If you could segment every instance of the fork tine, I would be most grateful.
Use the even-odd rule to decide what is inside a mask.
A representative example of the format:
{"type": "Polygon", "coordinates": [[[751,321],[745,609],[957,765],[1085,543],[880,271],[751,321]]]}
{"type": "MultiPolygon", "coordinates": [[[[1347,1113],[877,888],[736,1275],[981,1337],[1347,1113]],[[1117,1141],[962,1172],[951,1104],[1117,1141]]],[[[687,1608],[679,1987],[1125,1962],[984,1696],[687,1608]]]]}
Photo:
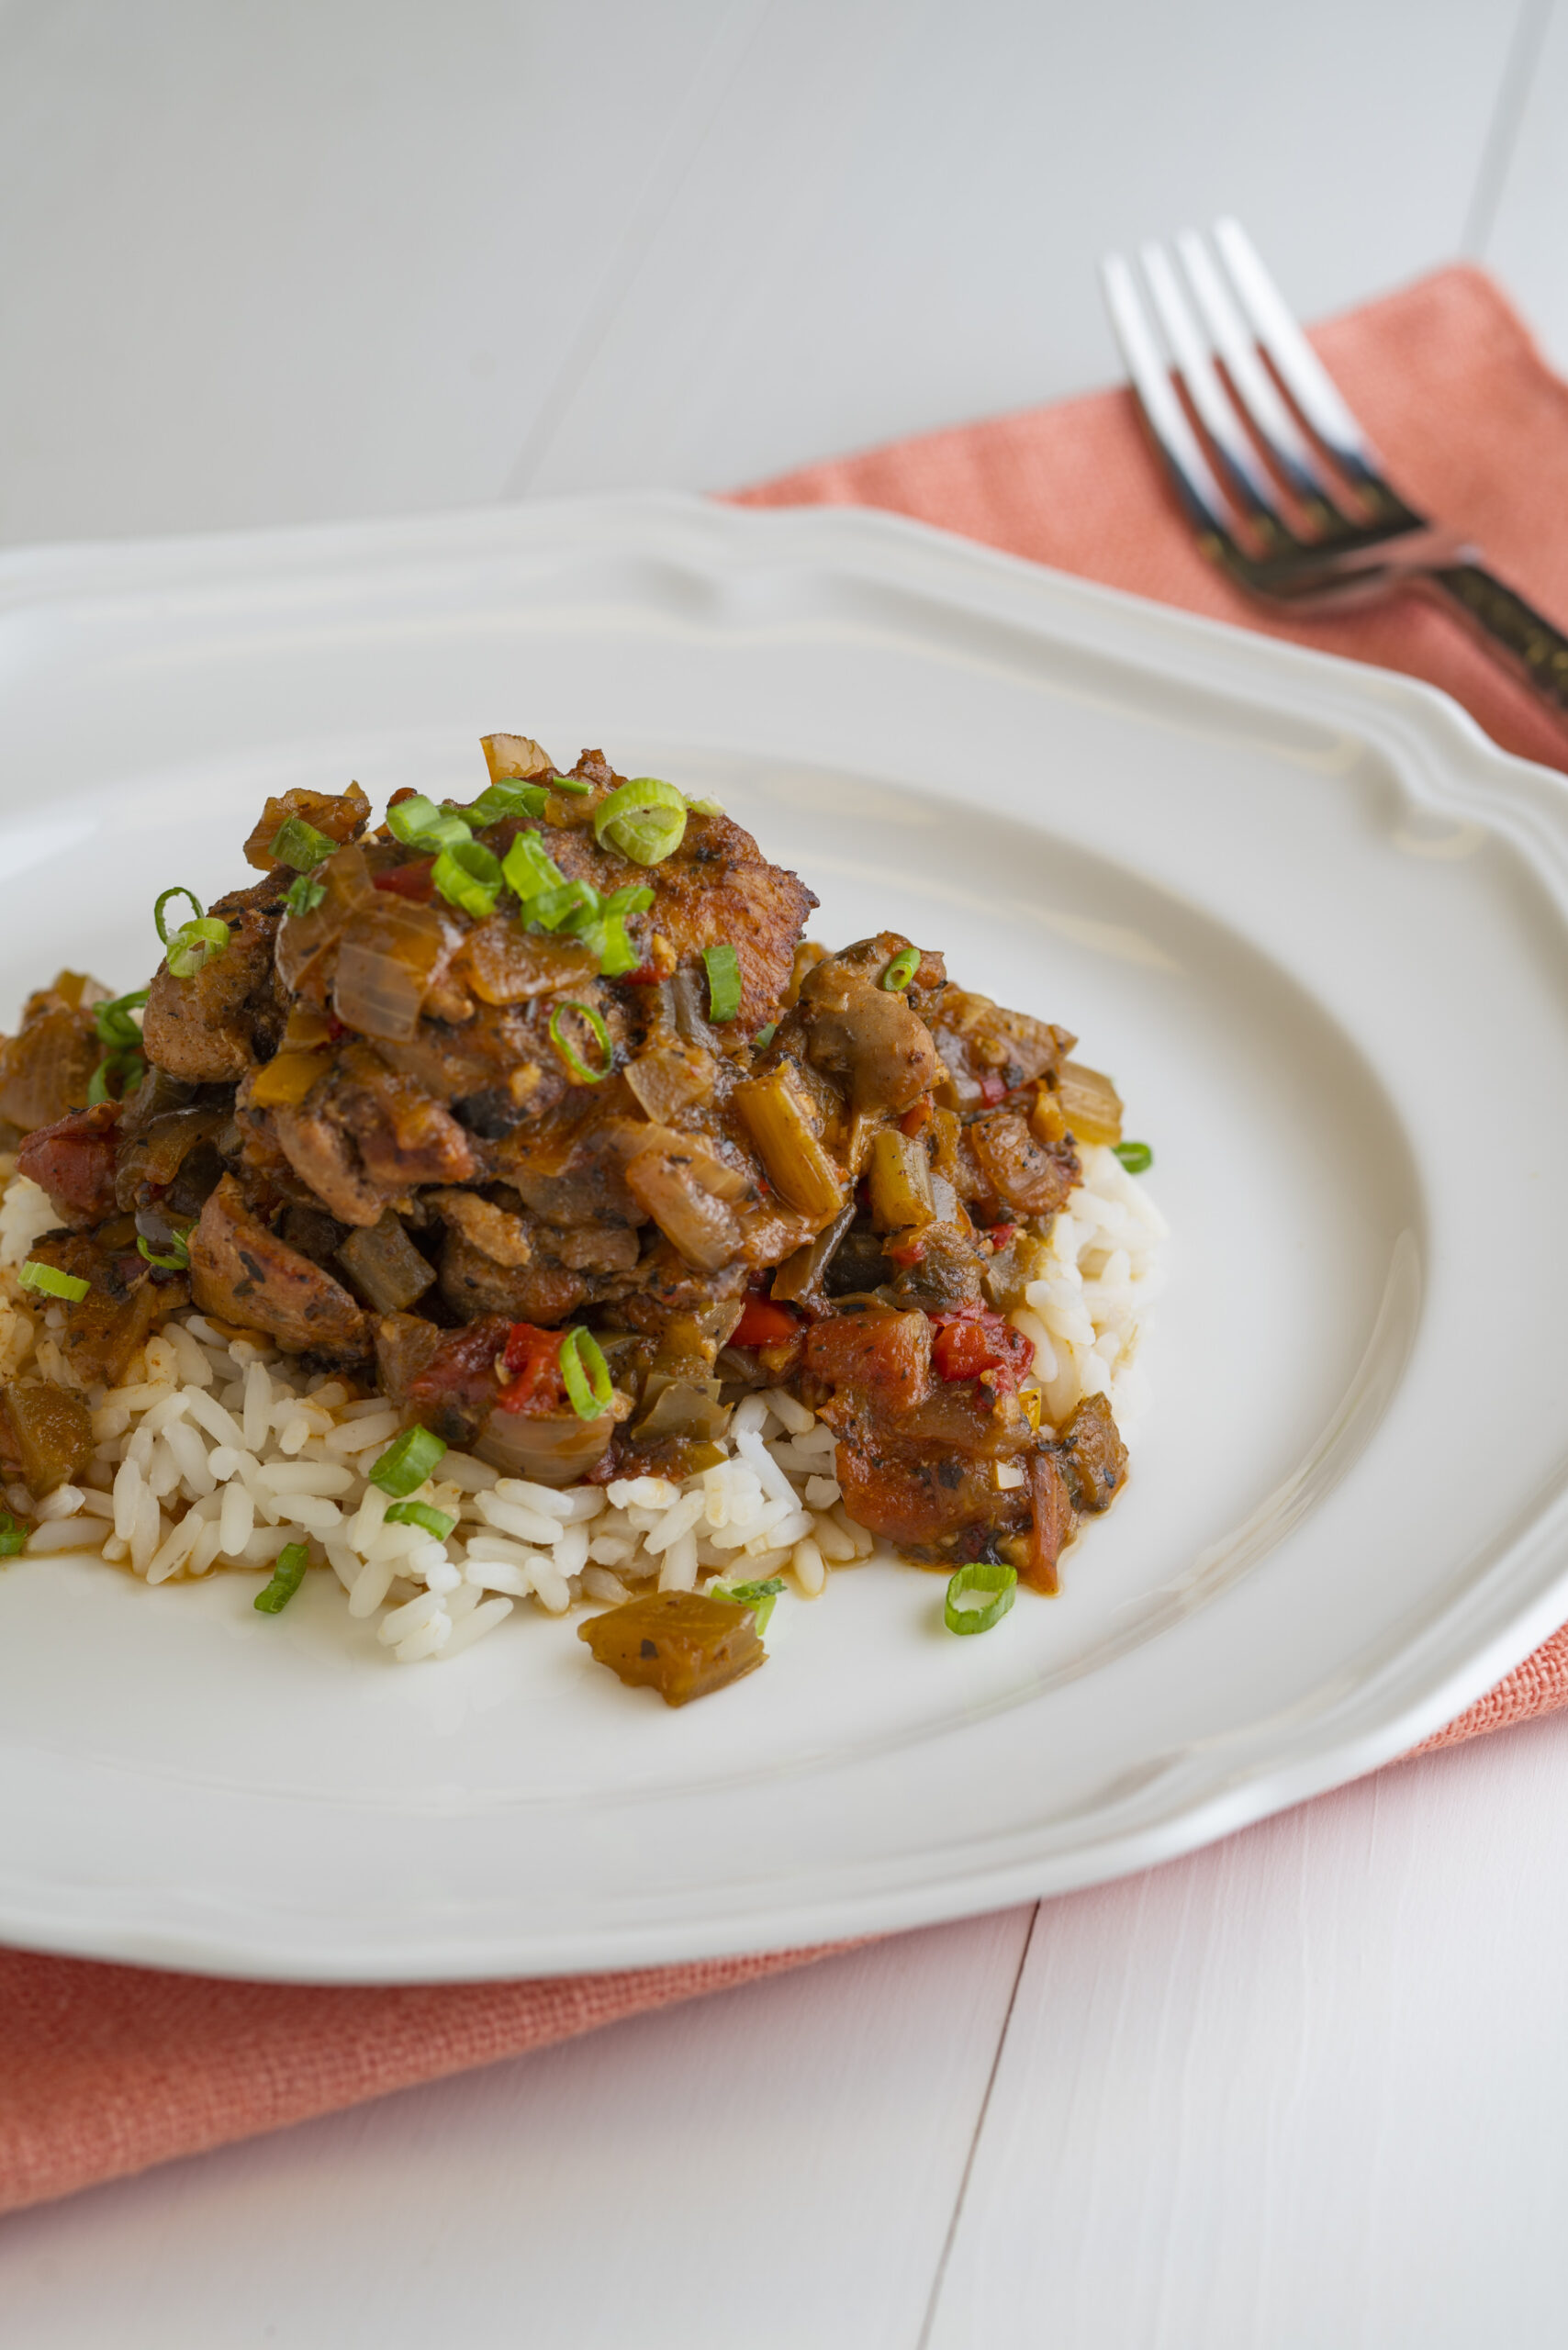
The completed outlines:
{"type": "Polygon", "coordinates": [[[1334,509],[1328,481],[1318,457],[1305,436],[1260,359],[1251,335],[1200,236],[1187,230],[1177,238],[1177,247],[1185,273],[1240,403],[1271,458],[1298,498],[1314,509],[1334,509]]]}
{"type": "Polygon", "coordinates": [[[1151,241],[1141,248],[1139,258],[1167,342],[1174,357],[1177,370],[1200,420],[1242,500],[1257,515],[1278,521],[1278,497],[1272,478],[1262,465],[1218,374],[1210,346],[1203,340],[1164,247],[1151,241]]]}
{"type": "Polygon", "coordinates": [[[1233,542],[1237,517],[1210,466],[1173,387],[1164,354],[1160,352],[1128,263],[1120,254],[1111,253],[1101,262],[1102,283],[1113,328],[1142,411],[1191,520],[1201,535],[1233,542]]]}
{"type": "Polygon", "coordinates": [[[1234,217],[1216,220],[1211,233],[1256,338],[1307,424],[1352,482],[1363,479],[1382,486],[1382,460],[1300,329],[1249,237],[1234,217]]]}

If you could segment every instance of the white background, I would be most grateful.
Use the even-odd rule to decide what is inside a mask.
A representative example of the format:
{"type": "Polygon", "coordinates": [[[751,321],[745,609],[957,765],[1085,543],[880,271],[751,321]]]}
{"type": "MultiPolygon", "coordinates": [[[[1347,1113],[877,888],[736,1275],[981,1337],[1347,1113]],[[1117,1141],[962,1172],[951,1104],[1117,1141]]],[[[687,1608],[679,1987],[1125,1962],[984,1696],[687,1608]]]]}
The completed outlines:
{"type": "MultiPolygon", "coordinates": [[[[1568,366],[1568,0],[0,0],[0,541],[106,536],[368,515],[616,485],[721,487],[894,434],[1088,388],[1115,375],[1092,270],[1100,250],[1234,208],[1308,316],[1353,303],[1462,253],[1490,264],[1568,366]]],[[[888,1942],[814,1969],[0,2222],[0,2302],[6,2341],[59,2350],[513,2344],[924,2350],[1438,2350],[1562,2343],[1561,2219],[1568,2195],[1568,1720],[1558,1718],[1394,1771],[1129,1885],[888,1942]]]]}

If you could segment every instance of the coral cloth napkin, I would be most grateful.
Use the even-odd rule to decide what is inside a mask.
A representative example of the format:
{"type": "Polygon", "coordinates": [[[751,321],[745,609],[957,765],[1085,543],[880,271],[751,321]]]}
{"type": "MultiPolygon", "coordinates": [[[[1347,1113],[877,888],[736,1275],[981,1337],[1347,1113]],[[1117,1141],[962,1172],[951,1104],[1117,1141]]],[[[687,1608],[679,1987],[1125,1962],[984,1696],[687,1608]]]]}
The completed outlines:
{"type": "MultiPolygon", "coordinates": [[[[797,1953],[574,1979],[385,1989],[301,1987],[226,1981],[0,1951],[0,2211],[482,2064],[544,2046],[622,2018],[801,1964],[821,1953],[797,1953]]],[[[1126,395],[1115,392],[935,435],[798,474],[746,494],[748,503],[851,502],[890,508],[1069,571],[1442,684],[1508,749],[1568,767],[1568,738],[1439,610],[1417,602],[1288,627],[1253,612],[1198,555],[1164,493],[1126,395]]],[[[1477,539],[1494,567],[1551,614],[1568,620],[1568,387],[1551,375],[1497,290],[1476,272],[1452,269],[1328,325],[1315,340],[1414,502],[1477,539]]],[[[1567,1628],[1428,1746],[1473,1736],[1568,1704],[1567,1628]]]]}

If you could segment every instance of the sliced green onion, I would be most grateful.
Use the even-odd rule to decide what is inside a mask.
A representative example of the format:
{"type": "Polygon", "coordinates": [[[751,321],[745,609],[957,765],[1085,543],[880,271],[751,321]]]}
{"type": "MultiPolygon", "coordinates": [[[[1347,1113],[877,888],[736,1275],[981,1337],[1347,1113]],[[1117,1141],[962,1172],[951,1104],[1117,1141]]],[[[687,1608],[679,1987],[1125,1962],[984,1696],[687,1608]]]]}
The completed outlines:
{"type": "Polygon", "coordinates": [[[269,1613],[280,1613],[298,1590],[308,1566],[309,1551],[308,1542],[300,1541],[288,1544],[278,1555],[271,1580],[254,1598],[253,1605],[257,1611],[269,1613]]]}
{"type": "Polygon", "coordinates": [[[948,1583],[945,1601],[945,1621],[949,1631],[962,1635],[979,1634],[991,1628],[1014,1606],[1018,1577],[1014,1569],[1002,1563],[981,1561],[960,1567],[948,1583]],[[981,1605],[967,1607],[960,1605],[962,1595],[973,1591],[993,1595],[981,1605]]]}
{"type": "Polygon", "coordinates": [[[644,867],[655,865],[678,848],[685,831],[688,812],[686,799],[674,786],[653,777],[631,779],[612,792],[594,813],[594,833],[599,846],[610,845],[633,861],[644,867]]]}
{"type": "Polygon", "coordinates": [[[72,1303],[80,1302],[89,1294],[90,1284],[87,1280],[67,1273],[41,1260],[29,1259],[21,1266],[18,1277],[21,1287],[72,1303]]]}
{"type": "Polygon", "coordinates": [[[176,886],[163,891],[155,901],[154,920],[160,941],[166,946],[170,943],[170,934],[165,925],[162,909],[172,898],[185,897],[193,907],[196,920],[202,919],[204,911],[200,901],[187,889],[176,886]]]}
{"type": "Polygon", "coordinates": [[[708,1595],[718,1600],[748,1606],[752,1609],[755,1628],[758,1637],[765,1632],[778,1595],[784,1588],[781,1578],[771,1577],[765,1580],[730,1584],[717,1583],[710,1586],[708,1595]]]}
{"type": "Polygon", "coordinates": [[[742,990],[737,955],[734,946],[726,942],[706,947],[702,952],[709,982],[710,1018],[715,1023],[725,1022],[734,1018],[740,1008],[742,990]]]}
{"type": "Polygon", "coordinates": [[[312,870],[332,854],[337,844],[297,815],[290,815],[283,823],[271,844],[270,853],[277,861],[301,872],[312,870]]]}
{"type": "Polygon", "coordinates": [[[554,790],[574,796],[586,796],[595,788],[589,781],[569,776],[553,774],[550,778],[550,786],[554,790]]]}
{"type": "Polygon", "coordinates": [[[601,899],[592,884],[576,878],[543,890],[526,901],[523,910],[527,921],[551,933],[566,929],[580,932],[600,918],[601,899]]]}
{"type": "Polygon", "coordinates": [[[404,1430],[375,1461],[368,1472],[369,1482],[396,1500],[411,1495],[427,1479],[448,1449],[442,1439],[418,1424],[404,1430]]]}
{"type": "Polygon", "coordinates": [[[30,1528],[19,1522],[9,1511],[0,1510],[0,1558],[17,1555],[24,1550],[30,1528]]]}
{"type": "Polygon", "coordinates": [[[921,961],[921,950],[910,946],[902,951],[889,964],[880,979],[882,989],[889,991],[902,991],[909,986],[921,961]]]}
{"type": "Polygon", "coordinates": [[[171,1252],[167,1254],[158,1253],[149,1244],[145,1237],[139,1235],[137,1244],[139,1252],[150,1265],[182,1273],[189,1269],[189,1254],[185,1237],[175,1232],[171,1237],[171,1252]]]}
{"type": "Polygon", "coordinates": [[[526,907],[529,901],[546,890],[561,887],[565,878],[546,852],[538,834],[532,832],[520,832],[510,844],[501,867],[504,880],[526,907]]]}
{"type": "Polygon", "coordinates": [[[501,865],[490,851],[466,834],[463,840],[442,847],[431,871],[432,887],[447,901],[480,921],[492,912],[502,885],[501,865]]]}
{"type": "Polygon", "coordinates": [[[290,915],[299,919],[316,910],[325,899],[327,886],[311,873],[300,874],[286,892],[284,901],[290,915]]]}
{"type": "Polygon", "coordinates": [[[753,1048],[756,1051],[766,1050],[771,1044],[777,1033],[778,1023],[769,1023],[758,1031],[753,1041],[753,1048]]]}
{"type": "Polygon", "coordinates": [[[442,845],[469,837],[469,828],[460,816],[444,812],[424,795],[417,794],[387,809],[386,822],[394,837],[406,845],[442,845]]]}
{"type": "Polygon", "coordinates": [[[166,958],[168,969],[173,976],[183,979],[194,976],[211,959],[227,949],[230,938],[230,925],[222,920],[211,917],[187,922],[168,942],[166,958]]]}
{"type": "Polygon", "coordinates": [[[124,1100],[139,1087],[146,1072],[146,1062],[140,1050],[122,1048],[108,1054],[95,1068],[89,1080],[87,1094],[87,1106],[94,1106],[109,1100],[124,1100]],[[111,1089],[110,1080],[118,1080],[118,1091],[111,1089]]]}
{"type": "Polygon", "coordinates": [[[506,778],[490,785],[465,809],[455,803],[447,803],[447,812],[465,816],[472,826],[481,828],[510,817],[540,816],[543,811],[547,793],[541,784],[506,778]]]}
{"type": "Polygon", "coordinates": [[[422,1502],[403,1499],[389,1505],[385,1515],[385,1523],[412,1525],[420,1528],[439,1540],[444,1540],[452,1532],[457,1522],[455,1518],[422,1502]]]}
{"type": "Polygon", "coordinates": [[[710,817],[722,815],[724,811],[721,803],[710,798],[687,798],[687,807],[691,813],[710,817]]]}
{"type": "Polygon", "coordinates": [[[1148,1170],[1153,1164],[1154,1157],[1151,1147],[1142,1141],[1124,1141],[1113,1146],[1114,1154],[1129,1173],[1139,1174],[1148,1170]]]}
{"type": "Polygon", "coordinates": [[[568,1001],[558,1005],[551,1015],[548,1031],[551,1041],[576,1082],[594,1084],[601,1081],[610,1074],[614,1060],[614,1049],[605,1023],[594,1008],[579,1002],[568,1001]],[[589,1028],[603,1058],[601,1067],[597,1069],[590,1069],[561,1030],[563,1016],[569,1012],[576,1012],[589,1028]]]}
{"type": "Polygon", "coordinates": [[[559,1360],[562,1376],[575,1413],[585,1421],[599,1418],[610,1407],[613,1393],[606,1360],[597,1342],[586,1329],[577,1326],[566,1332],[561,1343],[559,1360]]]}
{"type": "Polygon", "coordinates": [[[140,1047],[140,1028],[129,1015],[132,1011],[145,1006],[149,1000],[149,990],[144,989],[92,1007],[95,1031],[98,1040],[111,1047],[140,1047]]]}

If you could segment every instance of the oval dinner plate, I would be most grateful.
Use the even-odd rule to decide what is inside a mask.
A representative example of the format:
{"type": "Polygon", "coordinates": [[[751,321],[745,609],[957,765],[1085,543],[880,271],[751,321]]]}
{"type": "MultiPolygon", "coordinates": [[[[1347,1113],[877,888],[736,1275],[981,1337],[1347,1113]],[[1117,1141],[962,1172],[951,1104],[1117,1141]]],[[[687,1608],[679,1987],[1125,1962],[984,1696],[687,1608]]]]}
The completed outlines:
{"type": "Polygon", "coordinates": [[[945,1633],[940,1578],[881,1559],[776,1609],[763,1673],[679,1713],[596,1668],[573,1628],[527,1606],[451,1665],[397,1666],[323,1574],[278,1618],[253,1611],[253,1574],[153,1589],[82,1558],[18,1559],[0,1575],[0,1937],[44,1948],[257,1975],[376,1981],[524,1974],[657,1962],[890,1930],[1092,1882],[1170,1856],[1391,1758],[1453,1715],[1568,1616],[1563,1485],[1568,1368],[1561,1198],[1568,1148],[1568,802],[1559,778],[1498,753],[1454,707],[1424,688],[1130,600],[888,518],[838,510],[763,515],[656,497],[577,502],[310,532],[15,554],[0,560],[0,873],[6,888],[0,1008],[68,962],[127,990],[154,967],[153,895],[177,881],[209,898],[243,878],[240,847],[265,793],[297,785],[473,795],[482,732],[510,728],[714,795],[821,896],[814,934],[836,944],[889,924],[942,949],[959,981],[1070,1027],[1121,1087],[1174,1238],[1146,1361],[1153,1393],[1124,1497],[1070,1550],[1058,1599],[1030,1594],[984,1639],[945,1633]]]}

